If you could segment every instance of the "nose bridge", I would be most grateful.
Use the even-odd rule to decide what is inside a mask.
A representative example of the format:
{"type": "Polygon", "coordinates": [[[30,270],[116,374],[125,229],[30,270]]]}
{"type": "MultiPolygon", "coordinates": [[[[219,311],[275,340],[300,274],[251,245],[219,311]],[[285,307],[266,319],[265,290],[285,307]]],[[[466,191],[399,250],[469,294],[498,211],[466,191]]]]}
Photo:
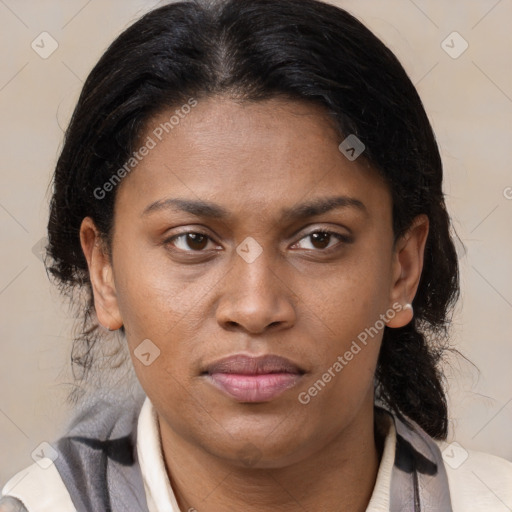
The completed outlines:
{"type": "Polygon", "coordinates": [[[219,323],[232,325],[236,324],[252,332],[259,332],[271,324],[284,324],[288,325],[294,321],[295,311],[286,287],[276,273],[279,272],[275,264],[275,257],[269,249],[265,249],[253,239],[246,240],[237,247],[237,251],[233,255],[232,267],[220,299],[217,315],[219,323]]]}
{"type": "Polygon", "coordinates": [[[252,240],[242,242],[237,248],[237,253],[234,257],[232,274],[234,289],[232,290],[238,298],[238,300],[245,300],[244,297],[252,301],[264,301],[273,300],[280,287],[277,286],[275,272],[275,260],[269,249],[263,249],[263,246],[252,240]]]}
{"type": "Polygon", "coordinates": [[[260,274],[266,274],[270,269],[270,265],[273,257],[271,249],[267,244],[265,248],[260,244],[265,242],[263,242],[260,237],[260,243],[252,237],[248,236],[236,247],[236,257],[235,254],[233,264],[239,272],[248,277],[257,279],[261,277],[260,274]]]}

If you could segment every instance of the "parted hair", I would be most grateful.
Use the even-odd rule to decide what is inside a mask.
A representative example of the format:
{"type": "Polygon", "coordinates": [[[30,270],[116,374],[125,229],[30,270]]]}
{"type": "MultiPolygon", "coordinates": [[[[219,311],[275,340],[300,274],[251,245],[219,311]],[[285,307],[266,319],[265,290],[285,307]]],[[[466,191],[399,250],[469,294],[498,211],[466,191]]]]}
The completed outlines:
{"type": "Polygon", "coordinates": [[[375,379],[376,398],[397,414],[415,421],[434,438],[446,439],[448,424],[446,396],[440,362],[449,342],[448,330],[452,310],[459,293],[458,262],[442,188],[443,168],[435,136],[420,98],[407,73],[389,48],[358,20],[340,7],[313,0],[234,0],[212,1],[193,0],[171,3],[148,12],[115,39],[88,75],[71,119],[53,177],[48,232],[47,269],[63,293],[77,300],[74,291],[85,292],[85,304],[80,307],[79,326],[73,340],[72,364],[77,382],[85,381],[93,364],[94,347],[105,336],[96,319],[87,263],[80,245],[79,231],[83,218],[91,216],[109,248],[112,234],[115,190],[100,200],[93,194],[126,162],[153,115],[182,104],[192,97],[199,99],[222,94],[241,101],[260,101],[277,97],[320,104],[339,129],[340,136],[356,135],[365,145],[363,157],[388,182],[393,202],[393,231],[396,239],[404,234],[418,214],[427,214],[430,224],[421,279],[413,304],[415,317],[407,326],[393,329],[385,326],[375,379]]]}

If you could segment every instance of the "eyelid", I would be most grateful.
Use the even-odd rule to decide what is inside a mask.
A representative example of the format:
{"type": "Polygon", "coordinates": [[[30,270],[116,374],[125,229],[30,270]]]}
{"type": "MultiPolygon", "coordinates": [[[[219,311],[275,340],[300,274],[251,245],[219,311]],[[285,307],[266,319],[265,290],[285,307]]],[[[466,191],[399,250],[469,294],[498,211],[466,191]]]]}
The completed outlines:
{"type": "Polygon", "coordinates": [[[337,248],[341,244],[347,244],[353,241],[352,235],[341,233],[337,231],[330,228],[324,228],[318,227],[306,233],[292,245],[297,245],[301,241],[311,235],[317,233],[323,233],[331,235],[336,237],[339,239],[339,243],[325,249],[305,249],[316,252],[325,253],[331,250],[337,248]]]}
{"type": "Polygon", "coordinates": [[[190,230],[176,233],[166,238],[163,242],[164,245],[173,245],[174,249],[180,252],[187,252],[194,253],[209,252],[203,249],[198,251],[190,250],[186,250],[180,249],[174,246],[173,242],[177,239],[181,237],[186,237],[186,235],[192,234],[201,235],[207,238],[209,242],[213,243],[214,245],[219,246],[220,244],[209,234],[202,231],[196,230],[190,230]]]}
{"type": "MultiPolygon", "coordinates": [[[[352,235],[342,233],[331,228],[317,226],[317,227],[305,233],[292,244],[292,246],[296,245],[304,239],[316,233],[325,233],[338,238],[339,243],[325,249],[304,249],[306,250],[316,252],[325,253],[332,249],[336,248],[341,244],[352,243],[352,235]]],[[[190,228],[174,234],[166,238],[163,242],[164,245],[172,244],[175,239],[186,236],[188,234],[198,234],[206,237],[213,243],[217,245],[221,245],[209,234],[199,228],[192,229],[190,228]]],[[[177,247],[173,246],[175,250],[184,253],[195,253],[197,254],[210,252],[206,250],[197,250],[199,251],[178,249],[177,247]]]]}
{"type": "Polygon", "coordinates": [[[298,241],[305,237],[317,232],[328,233],[341,237],[344,237],[348,239],[353,239],[353,233],[351,229],[344,225],[328,223],[323,224],[320,222],[314,222],[316,223],[311,223],[306,226],[296,230],[289,235],[288,240],[294,240],[294,239],[298,241]]]}

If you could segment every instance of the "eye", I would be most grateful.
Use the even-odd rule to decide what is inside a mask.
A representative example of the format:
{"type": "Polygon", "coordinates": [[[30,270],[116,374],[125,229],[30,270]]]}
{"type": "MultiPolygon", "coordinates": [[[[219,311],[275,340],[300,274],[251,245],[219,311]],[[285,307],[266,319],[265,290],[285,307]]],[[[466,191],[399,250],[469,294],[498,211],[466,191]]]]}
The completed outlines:
{"type": "Polygon", "coordinates": [[[350,238],[346,235],[328,230],[318,230],[308,234],[295,244],[294,247],[299,246],[299,248],[310,250],[324,250],[329,249],[341,243],[350,243],[350,238]],[[309,239],[309,246],[300,246],[301,242],[309,239]]]}
{"type": "Polygon", "coordinates": [[[195,232],[188,232],[175,235],[165,241],[166,244],[171,244],[179,250],[187,252],[202,252],[207,247],[209,242],[213,242],[209,236],[203,233],[195,232]]]}

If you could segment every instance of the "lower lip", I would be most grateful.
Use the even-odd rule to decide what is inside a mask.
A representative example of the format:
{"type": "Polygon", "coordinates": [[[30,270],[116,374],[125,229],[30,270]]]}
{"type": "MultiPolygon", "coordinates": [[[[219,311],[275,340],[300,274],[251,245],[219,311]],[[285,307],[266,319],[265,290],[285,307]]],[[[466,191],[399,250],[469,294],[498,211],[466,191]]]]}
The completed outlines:
{"type": "Polygon", "coordinates": [[[208,375],[210,382],[223,392],[241,402],[265,402],[271,400],[296,384],[301,378],[300,374],[280,373],[254,375],[250,375],[219,373],[208,375]]]}

